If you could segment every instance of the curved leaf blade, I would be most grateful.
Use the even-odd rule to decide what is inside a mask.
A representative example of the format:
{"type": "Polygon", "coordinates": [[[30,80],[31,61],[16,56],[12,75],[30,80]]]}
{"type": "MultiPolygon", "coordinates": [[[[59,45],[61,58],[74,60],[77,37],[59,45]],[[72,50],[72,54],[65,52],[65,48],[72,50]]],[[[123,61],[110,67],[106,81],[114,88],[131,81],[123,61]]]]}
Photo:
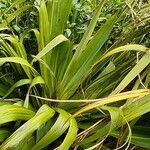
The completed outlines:
{"type": "Polygon", "coordinates": [[[23,147],[24,141],[25,140],[26,140],[31,136],[33,132],[46,122],[55,114],[55,111],[46,105],[43,105],[36,114],[36,115],[24,124],[19,128],[4,142],[2,144],[0,147],[0,149],[4,150],[5,149],[11,148],[12,149],[21,149],[23,147]]]}
{"type": "Polygon", "coordinates": [[[32,111],[23,107],[12,105],[2,105],[4,106],[0,106],[0,125],[2,125],[2,124],[14,121],[21,120],[27,120],[31,119],[34,115],[35,113],[32,111]]]}

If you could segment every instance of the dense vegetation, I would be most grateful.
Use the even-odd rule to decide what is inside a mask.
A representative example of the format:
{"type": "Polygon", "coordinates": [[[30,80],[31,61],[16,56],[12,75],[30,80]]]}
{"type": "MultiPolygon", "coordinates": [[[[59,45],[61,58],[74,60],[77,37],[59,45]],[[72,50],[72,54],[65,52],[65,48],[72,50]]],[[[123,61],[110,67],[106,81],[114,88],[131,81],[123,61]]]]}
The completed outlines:
{"type": "Polygon", "coordinates": [[[91,150],[100,149],[104,150],[121,149],[131,150],[136,149],[150,149],[150,121],[149,117],[150,107],[150,30],[150,2],[146,0],[46,0],[1,0],[0,5],[0,92],[0,150],[41,150],[39,149],[51,150],[55,149],[65,150],[69,149],[74,150],[91,150]]]}

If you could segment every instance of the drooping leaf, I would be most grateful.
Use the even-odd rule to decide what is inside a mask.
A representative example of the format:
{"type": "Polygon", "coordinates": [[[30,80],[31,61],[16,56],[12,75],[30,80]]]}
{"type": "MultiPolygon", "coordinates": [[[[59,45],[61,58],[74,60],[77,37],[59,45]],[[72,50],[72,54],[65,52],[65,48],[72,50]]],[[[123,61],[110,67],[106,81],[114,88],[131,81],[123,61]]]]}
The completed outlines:
{"type": "Polygon", "coordinates": [[[28,140],[29,137],[31,137],[32,133],[38,128],[50,119],[55,113],[55,111],[46,105],[43,105],[39,110],[36,115],[24,124],[19,128],[4,142],[2,144],[0,147],[0,149],[4,150],[5,149],[11,148],[12,149],[19,149],[23,148],[23,146],[24,142],[28,140]]]}
{"type": "Polygon", "coordinates": [[[32,70],[35,75],[36,75],[40,74],[28,63],[28,61],[20,57],[2,57],[4,58],[0,58],[0,65],[1,67],[4,63],[9,62],[13,63],[11,62],[15,63],[29,67],[31,70],[31,72],[32,70]]]}
{"type": "Polygon", "coordinates": [[[66,131],[69,126],[69,123],[66,121],[69,119],[70,115],[71,114],[69,114],[63,110],[59,109],[56,109],[56,111],[58,111],[60,113],[59,116],[54,124],[48,132],[44,135],[42,139],[38,141],[34,147],[33,146],[32,150],[41,149],[47,146],[54,141],[59,137],[66,131]]]}
{"type": "Polygon", "coordinates": [[[92,104],[89,104],[81,109],[73,115],[74,117],[77,116],[82,113],[88,111],[97,107],[104,106],[102,105],[108,104],[119,101],[130,98],[134,98],[142,96],[145,96],[150,94],[150,90],[146,89],[144,90],[138,90],[126,92],[110,96],[106,98],[98,99],[97,98],[97,102],[93,102],[92,104]]]}
{"type": "Polygon", "coordinates": [[[21,120],[25,120],[23,121],[31,119],[34,115],[35,113],[32,111],[23,107],[12,105],[2,105],[4,106],[0,106],[0,125],[1,125],[8,122],[16,121],[21,120]]]}
{"type": "Polygon", "coordinates": [[[32,83],[31,82],[31,80],[29,79],[22,79],[18,81],[7,91],[7,92],[3,97],[3,99],[7,97],[15,88],[28,84],[32,83]]]}
{"type": "Polygon", "coordinates": [[[27,93],[26,96],[24,104],[24,107],[28,108],[29,106],[29,95],[31,88],[38,84],[45,84],[45,83],[42,77],[40,76],[35,77],[33,80],[32,80],[27,93]]]}
{"type": "MultiPolygon", "coordinates": [[[[43,50],[39,52],[36,56],[37,59],[39,59],[44,56],[48,53],[55,47],[61,43],[68,40],[65,36],[61,35],[60,35],[56,37],[52,40],[52,41],[47,44],[45,48],[44,46],[44,49],[41,49],[43,50]]],[[[34,59],[33,58],[32,63],[36,61],[36,59],[34,59]]]]}

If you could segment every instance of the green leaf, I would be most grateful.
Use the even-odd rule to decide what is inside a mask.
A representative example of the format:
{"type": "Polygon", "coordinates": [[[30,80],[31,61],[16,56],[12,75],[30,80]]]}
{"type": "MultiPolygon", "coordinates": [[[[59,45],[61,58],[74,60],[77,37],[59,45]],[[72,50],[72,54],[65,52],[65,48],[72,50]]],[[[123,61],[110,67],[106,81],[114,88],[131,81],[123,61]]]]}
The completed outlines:
{"type": "Polygon", "coordinates": [[[141,116],[146,113],[150,112],[150,106],[149,95],[142,98],[138,99],[137,99],[128,105],[126,107],[126,105],[123,107],[124,115],[128,121],[130,121],[140,116],[141,116]]]}
{"type": "Polygon", "coordinates": [[[19,149],[23,148],[23,144],[25,141],[23,140],[28,140],[28,139],[32,134],[35,130],[36,130],[42,125],[48,121],[55,113],[55,111],[46,105],[43,105],[39,110],[36,115],[24,124],[19,128],[10,136],[9,137],[5,142],[4,141],[0,147],[1,150],[8,149],[8,148],[15,149],[19,149]]]}
{"type": "Polygon", "coordinates": [[[7,26],[8,24],[9,23],[14,19],[21,13],[29,9],[30,8],[32,7],[30,6],[23,6],[23,7],[17,10],[6,18],[7,19],[0,24],[0,28],[3,28],[7,26]]]}
{"type": "Polygon", "coordinates": [[[149,65],[150,61],[150,50],[146,52],[146,53],[139,61],[134,67],[126,76],[116,88],[111,94],[113,94],[121,92],[133,79],[137,76],[149,65]]]}
{"type": "MultiPolygon", "coordinates": [[[[43,50],[39,52],[36,56],[37,59],[39,59],[43,57],[44,56],[49,52],[55,47],[61,43],[68,40],[65,36],[61,35],[60,35],[56,37],[46,45],[44,49],[41,49],[43,50]]],[[[31,63],[31,64],[37,60],[35,59],[33,59],[31,63]]]]}
{"type": "Polygon", "coordinates": [[[89,41],[91,37],[95,27],[100,15],[102,9],[104,4],[106,1],[107,0],[102,0],[100,4],[98,6],[96,12],[95,10],[95,14],[90,23],[87,29],[86,30],[86,31],[83,36],[81,41],[80,42],[75,54],[74,57],[76,57],[81,54],[81,52],[85,49],[87,44],[89,41]]]}
{"type": "Polygon", "coordinates": [[[107,65],[105,69],[104,67],[104,70],[100,73],[96,79],[96,80],[105,76],[115,70],[116,68],[113,62],[111,60],[108,65],[107,65]]]}
{"type": "Polygon", "coordinates": [[[24,104],[24,107],[28,108],[29,106],[29,95],[31,88],[38,84],[45,84],[45,83],[42,77],[40,76],[36,76],[38,77],[35,77],[32,81],[30,85],[27,93],[26,96],[24,104]]]}
{"type": "Polygon", "coordinates": [[[77,128],[76,125],[76,123],[74,119],[69,121],[70,115],[70,114],[65,111],[61,109],[56,108],[55,110],[59,113],[59,116],[54,124],[49,131],[48,130],[44,137],[43,138],[37,142],[37,144],[31,149],[34,150],[41,149],[47,146],[57,139],[59,137],[66,131],[69,126],[70,122],[71,123],[70,128],[74,130],[70,131],[69,129],[69,133],[71,132],[73,133],[72,136],[68,137],[68,133],[67,135],[64,142],[62,146],[63,147],[65,146],[66,148],[70,147],[70,145],[73,141],[75,137],[77,128]],[[68,142],[67,146],[66,144],[66,139],[68,142]]]}
{"type": "Polygon", "coordinates": [[[150,94],[150,90],[146,89],[144,90],[137,90],[126,92],[125,92],[118,94],[113,95],[105,98],[99,99],[97,99],[97,102],[93,102],[92,104],[88,104],[88,105],[82,108],[77,112],[72,116],[75,117],[82,113],[98,107],[102,106],[106,104],[110,104],[111,103],[120,101],[126,99],[130,98],[134,98],[142,96],[145,96],[150,94]]]}
{"type": "Polygon", "coordinates": [[[125,51],[131,51],[132,50],[142,52],[147,52],[148,48],[144,46],[136,44],[130,44],[128,45],[123,46],[119,47],[118,47],[112,50],[105,53],[101,56],[100,57],[94,65],[98,64],[99,62],[107,58],[108,57],[109,57],[117,53],[119,53],[125,51]]]}
{"type": "MultiPolygon", "coordinates": [[[[33,59],[34,57],[35,62],[36,60],[39,61],[39,62],[42,68],[42,64],[43,66],[44,67],[50,72],[50,74],[54,77],[55,77],[54,73],[50,68],[48,64],[43,60],[39,58],[37,58],[37,57],[32,55],[33,59]]],[[[33,63],[33,62],[34,61],[30,62],[33,63]]],[[[33,64],[32,63],[32,65],[33,65],[33,64]]]]}
{"type": "Polygon", "coordinates": [[[10,135],[10,131],[7,129],[2,129],[4,128],[0,129],[0,142],[2,142],[10,135]]]}
{"type": "Polygon", "coordinates": [[[0,125],[1,125],[8,122],[16,121],[21,120],[25,120],[23,121],[31,119],[34,115],[35,113],[32,111],[23,107],[12,105],[2,105],[4,106],[0,106],[0,125]]]}
{"type": "Polygon", "coordinates": [[[33,136],[31,136],[26,142],[23,146],[21,150],[28,150],[32,149],[32,148],[35,144],[35,137],[33,136]]]}
{"type": "Polygon", "coordinates": [[[28,63],[28,61],[20,57],[7,57],[3,58],[0,58],[0,65],[1,67],[4,63],[9,62],[17,63],[18,64],[29,67],[31,70],[31,72],[32,70],[35,75],[36,75],[40,74],[28,63]]]}
{"type": "Polygon", "coordinates": [[[28,84],[32,83],[31,82],[31,80],[29,79],[22,79],[18,81],[14,84],[13,85],[7,92],[3,97],[4,100],[9,94],[11,94],[11,93],[15,88],[28,84]]]}
{"type": "Polygon", "coordinates": [[[69,121],[70,126],[67,134],[64,140],[60,146],[59,149],[61,150],[65,150],[63,149],[68,150],[71,145],[74,141],[76,137],[78,129],[77,123],[75,119],[73,118],[72,117],[69,121]]]}
{"type": "MultiPolygon", "coordinates": [[[[132,130],[133,132],[131,140],[131,143],[137,146],[145,148],[150,148],[150,144],[149,140],[150,142],[150,137],[148,133],[149,133],[150,129],[149,127],[139,126],[134,126],[132,130]]],[[[120,134],[118,131],[113,131],[110,135],[117,138],[121,135],[120,134]]]]}
{"type": "Polygon", "coordinates": [[[98,55],[99,51],[108,38],[110,34],[117,19],[117,15],[114,15],[105,23],[88,44],[85,49],[78,57],[73,59],[70,63],[67,69],[63,79],[60,85],[60,87],[58,93],[58,99],[67,99],[74,93],[77,88],[85,78],[90,71],[93,64],[98,55]]]}
{"type": "Polygon", "coordinates": [[[150,132],[150,128],[149,127],[139,126],[134,126],[133,129],[133,134],[131,142],[132,144],[145,148],[150,148],[150,143],[149,140],[150,142],[150,137],[148,133],[150,132]]]}
{"type": "Polygon", "coordinates": [[[20,42],[23,43],[26,36],[28,34],[31,32],[33,32],[35,35],[38,45],[38,49],[40,52],[40,31],[39,33],[38,29],[31,29],[24,31],[20,36],[20,42]]]}

